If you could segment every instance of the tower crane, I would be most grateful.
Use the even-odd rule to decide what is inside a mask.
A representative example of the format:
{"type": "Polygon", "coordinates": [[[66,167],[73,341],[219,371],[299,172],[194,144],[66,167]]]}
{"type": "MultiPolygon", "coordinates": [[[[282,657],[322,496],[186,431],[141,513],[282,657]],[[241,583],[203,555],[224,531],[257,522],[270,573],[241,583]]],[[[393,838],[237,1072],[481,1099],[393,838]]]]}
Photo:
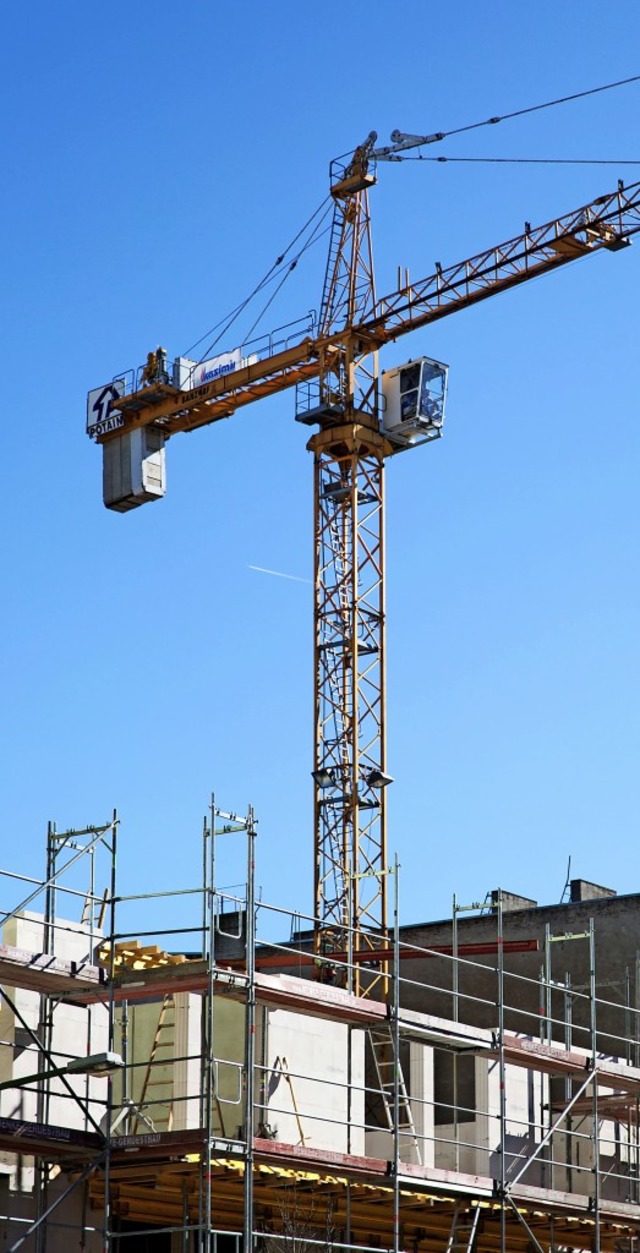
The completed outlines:
{"type": "Polygon", "coordinates": [[[88,433],[103,446],[104,496],[106,506],[122,512],[164,495],[164,450],[167,439],[228,417],[246,405],[290,388],[296,388],[296,419],[314,428],[307,444],[314,460],[314,698],[315,702],[314,817],[315,952],[344,970],[347,987],[361,995],[380,994],[388,960],[386,811],[385,664],[384,468],[389,457],[442,436],[448,367],[427,357],[381,374],[378,353],[387,343],[469,306],[603,249],[622,250],[640,229],[640,183],[617,189],[539,227],[529,226],[516,237],[415,282],[399,278],[397,288],[381,298],[376,296],[368,192],[376,182],[377,162],[425,139],[393,133],[391,147],[377,149],[374,132],[350,155],[332,163],[330,173],[333,220],[319,319],[301,320],[253,345],[241,346],[201,364],[179,357],[169,365],[164,348],[150,354],[144,366],[117,376],[88,394],[88,433]]]}

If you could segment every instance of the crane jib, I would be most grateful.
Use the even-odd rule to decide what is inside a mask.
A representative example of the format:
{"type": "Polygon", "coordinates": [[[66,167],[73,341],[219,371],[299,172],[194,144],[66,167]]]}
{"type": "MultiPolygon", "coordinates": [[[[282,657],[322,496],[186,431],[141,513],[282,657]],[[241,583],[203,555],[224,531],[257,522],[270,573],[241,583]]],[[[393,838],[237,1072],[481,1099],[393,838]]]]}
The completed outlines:
{"type": "Polygon", "coordinates": [[[351,331],[367,334],[380,346],[426,324],[601,249],[615,251],[631,242],[631,237],[640,230],[640,182],[625,189],[621,187],[564,216],[535,228],[528,227],[521,235],[445,269],[438,266],[435,273],[377,300],[372,316],[344,331],[314,339],[307,337],[291,347],[220,376],[187,392],[169,385],[153,397],[143,390],[113,400],[110,412],[119,411],[124,421],[112,429],[102,426],[95,434],[99,442],[112,438],[124,428],[159,422],[166,426],[167,435],[194,428],[230,415],[235,409],[273,393],[294,386],[296,382],[319,376],[322,355],[333,354],[338,358],[344,351],[343,338],[351,331]]]}
{"type": "Polygon", "coordinates": [[[373,318],[367,320],[363,328],[378,336],[381,343],[470,305],[567,263],[605,248],[615,252],[631,243],[631,237],[640,230],[640,183],[602,197],[562,217],[535,228],[527,227],[523,234],[445,269],[439,266],[434,274],[378,300],[373,318]]]}
{"type": "MultiPolygon", "coordinates": [[[[274,392],[293,386],[299,378],[309,377],[318,372],[316,341],[307,337],[291,347],[241,367],[188,391],[168,384],[158,388],[155,395],[147,388],[113,399],[111,409],[120,411],[126,427],[142,426],[158,422],[166,426],[168,434],[206,424],[228,415],[237,408],[274,392]]],[[[104,438],[108,439],[112,433],[105,432],[104,438]]]]}

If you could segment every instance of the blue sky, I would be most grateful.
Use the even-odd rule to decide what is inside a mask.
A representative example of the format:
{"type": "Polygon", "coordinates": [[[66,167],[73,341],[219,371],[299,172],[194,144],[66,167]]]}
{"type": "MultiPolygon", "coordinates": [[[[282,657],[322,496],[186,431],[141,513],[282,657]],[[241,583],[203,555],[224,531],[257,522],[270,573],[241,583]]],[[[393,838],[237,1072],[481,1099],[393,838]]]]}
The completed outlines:
{"type": "MultiPolygon", "coordinates": [[[[24,874],[43,871],[46,820],[74,827],[122,814],[121,891],[198,882],[201,820],[212,788],[228,809],[254,805],[259,821],[258,877],[265,898],[307,911],[311,902],[312,604],[309,585],[257,573],[254,564],[308,579],[312,561],[311,461],[288,392],[168,447],[168,498],[128,516],[109,514],[101,504],[101,454],[84,435],[85,394],[163,343],[172,355],[184,351],[248,293],[327,194],[329,161],[369,133],[443,131],[635,74],[640,10],[627,0],[604,22],[601,3],[541,0],[534,10],[510,3],[326,2],[320,11],[284,1],[232,10],[192,1],[97,5],[12,5],[3,18],[3,355],[5,378],[2,441],[4,536],[2,865],[24,874]]],[[[470,902],[497,885],[550,903],[559,899],[570,854],[573,873],[627,891],[638,890],[638,488],[637,246],[618,255],[603,254],[457,315],[386,349],[384,368],[425,352],[450,363],[446,438],[390,464],[387,483],[388,728],[390,847],[402,861],[402,920],[447,915],[453,893],[470,902]]],[[[408,164],[380,166],[371,206],[379,292],[392,291],[399,263],[416,279],[520,232],[525,219],[540,224],[640,175],[640,166],[408,164]]],[[[437,155],[636,160],[640,83],[449,140],[437,155]]],[[[267,330],[319,306],[325,244],[312,251],[262,325],[267,330]]]]}

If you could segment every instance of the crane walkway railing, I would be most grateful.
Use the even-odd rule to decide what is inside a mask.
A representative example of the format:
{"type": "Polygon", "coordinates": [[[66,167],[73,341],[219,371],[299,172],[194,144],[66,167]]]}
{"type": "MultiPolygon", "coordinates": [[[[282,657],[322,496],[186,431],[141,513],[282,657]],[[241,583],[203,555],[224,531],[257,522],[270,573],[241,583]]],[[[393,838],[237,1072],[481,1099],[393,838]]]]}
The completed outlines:
{"type": "MultiPolygon", "coordinates": [[[[307,314],[257,337],[248,340],[229,348],[208,349],[206,361],[214,362],[219,358],[231,358],[241,364],[261,362],[288,350],[308,338],[315,338],[317,334],[317,315],[315,310],[310,310],[307,314]]],[[[203,365],[205,357],[193,361],[193,371],[186,371],[186,381],[180,377],[180,362],[187,359],[177,358],[175,362],[167,362],[169,368],[162,379],[158,379],[158,384],[172,386],[187,391],[197,386],[196,368],[203,365]]],[[[123,397],[135,394],[145,388],[145,364],[114,374],[113,382],[123,384],[123,397]]],[[[150,400],[154,389],[150,385],[146,390],[150,400]]],[[[233,373],[234,366],[228,373],[233,373]]]]}

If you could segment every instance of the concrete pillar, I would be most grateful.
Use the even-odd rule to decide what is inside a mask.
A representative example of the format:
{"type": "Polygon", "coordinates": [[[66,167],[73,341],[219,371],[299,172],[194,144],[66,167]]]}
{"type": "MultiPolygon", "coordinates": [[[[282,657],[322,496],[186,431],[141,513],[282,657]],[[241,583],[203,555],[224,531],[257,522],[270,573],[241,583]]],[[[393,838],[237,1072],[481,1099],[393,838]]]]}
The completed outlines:
{"type": "Polygon", "coordinates": [[[174,1076],[173,1127],[175,1131],[198,1127],[200,1122],[201,1060],[201,1017],[202,997],[194,993],[183,992],[174,994],[175,1028],[174,1045],[176,1061],[174,1065],[174,1076]]]}
{"type": "MultiPolygon", "coordinates": [[[[421,1043],[411,1042],[409,1046],[409,1081],[410,1103],[418,1144],[421,1163],[425,1166],[435,1166],[434,1123],[434,1080],[433,1049],[421,1043]]],[[[407,1142],[402,1151],[402,1158],[407,1161],[416,1162],[418,1158],[415,1148],[407,1142]]]]}

